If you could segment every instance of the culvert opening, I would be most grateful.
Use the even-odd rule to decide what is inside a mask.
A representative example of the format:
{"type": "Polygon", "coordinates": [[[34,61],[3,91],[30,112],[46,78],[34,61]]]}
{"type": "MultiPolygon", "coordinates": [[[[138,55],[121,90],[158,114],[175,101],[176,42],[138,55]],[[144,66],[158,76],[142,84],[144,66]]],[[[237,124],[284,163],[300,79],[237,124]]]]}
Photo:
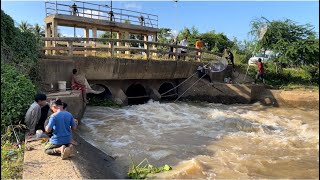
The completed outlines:
{"type": "Polygon", "coordinates": [[[177,96],[176,89],[172,89],[174,88],[174,85],[170,83],[163,83],[160,87],[158,91],[161,96],[161,100],[173,100],[177,98],[177,96]]]}
{"type": "Polygon", "coordinates": [[[90,93],[87,94],[87,98],[89,99],[89,103],[94,103],[96,105],[105,101],[111,101],[112,99],[112,94],[108,87],[105,86],[101,84],[94,84],[90,86],[92,87],[91,88],[96,91],[102,91],[102,92],[98,94],[90,93]]]}
{"type": "Polygon", "coordinates": [[[128,105],[130,105],[143,104],[147,102],[150,98],[147,94],[147,93],[144,87],[140,84],[134,84],[130,86],[129,86],[126,92],[126,93],[128,100],[128,105]]]}

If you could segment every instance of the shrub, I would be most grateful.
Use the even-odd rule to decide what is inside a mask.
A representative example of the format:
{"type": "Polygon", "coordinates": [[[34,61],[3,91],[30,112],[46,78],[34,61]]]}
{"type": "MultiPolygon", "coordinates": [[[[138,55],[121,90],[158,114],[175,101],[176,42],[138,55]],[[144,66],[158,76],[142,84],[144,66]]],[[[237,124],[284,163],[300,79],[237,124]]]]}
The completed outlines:
{"type": "Polygon", "coordinates": [[[7,64],[1,63],[1,131],[3,132],[6,126],[10,125],[11,121],[14,124],[18,123],[23,117],[28,107],[32,102],[35,92],[35,87],[32,83],[30,79],[29,79],[14,67],[7,64]]]}
{"type": "Polygon", "coordinates": [[[32,82],[36,83],[39,81],[38,58],[40,55],[40,49],[42,45],[40,39],[30,32],[21,32],[20,29],[14,26],[14,22],[12,18],[6,14],[1,9],[1,62],[4,62],[16,67],[19,71],[29,76],[32,82]]]}

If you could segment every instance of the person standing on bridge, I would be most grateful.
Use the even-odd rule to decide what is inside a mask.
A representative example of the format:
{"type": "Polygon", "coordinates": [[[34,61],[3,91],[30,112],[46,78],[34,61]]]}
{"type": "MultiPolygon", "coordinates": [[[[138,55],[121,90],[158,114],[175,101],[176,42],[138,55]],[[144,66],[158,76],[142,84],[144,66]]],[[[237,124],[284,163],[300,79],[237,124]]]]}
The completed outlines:
{"type": "MultiPolygon", "coordinates": [[[[202,49],[203,45],[202,38],[200,38],[200,39],[196,41],[195,45],[195,49],[196,48],[200,50],[202,49]]],[[[199,57],[196,57],[196,60],[200,62],[201,56],[201,52],[199,51],[200,52],[197,51],[196,55],[199,57]]]]}
{"type": "MultiPolygon", "coordinates": [[[[187,37],[188,38],[186,35],[183,40],[180,42],[180,46],[183,46],[188,47],[187,37]]],[[[186,58],[187,49],[185,48],[181,48],[181,55],[183,56],[183,60],[187,59],[186,58]]],[[[180,59],[180,54],[178,57],[179,61],[180,59]]]]}
{"type": "Polygon", "coordinates": [[[77,5],[74,3],[71,7],[72,11],[72,15],[78,15],[79,12],[78,11],[77,5]]]}

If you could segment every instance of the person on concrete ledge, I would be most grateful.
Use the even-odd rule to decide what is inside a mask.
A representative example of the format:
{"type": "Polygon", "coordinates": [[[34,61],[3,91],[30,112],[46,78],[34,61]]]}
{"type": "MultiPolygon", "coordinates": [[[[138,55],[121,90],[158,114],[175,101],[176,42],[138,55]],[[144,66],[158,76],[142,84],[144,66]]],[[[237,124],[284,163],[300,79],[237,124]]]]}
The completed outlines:
{"type": "Polygon", "coordinates": [[[89,84],[87,80],[84,75],[77,74],[77,69],[73,69],[72,82],[72,89],[79,90],[83,88],[84,88],[86,93],[99,94],[103,92],[103,90],[99,91],[93,90],[89,84]]]}
{"type": "Polygon", "coordinates": [[[29,108],[26,114],[25,118],[25,122],[28,129],[28,134],[29,136],[34,135],[36,130],[36,126],[38,123],[41,117],[41,107],[45,106],[47,103],[47,98],[45,94],[42,94],[40,93],[35,95],[34,102],[29,108]]]}
{"type": "Polygon", "coordinates": [[[84,79],[80,76],[77,73],[77,69],[73,69],[72,73],[73,73],[71,81],[71,89],[76,90],[80,90],[82,93],[83,101],[86,103],[88,103],[87,96],[86,97],[87,91],[87,90],[84,79]]]}
{"type": "Polygon", "coordinates": [[[229,48],[225,48],[225,51],[227,54],[226,58],[229,62],[229,59],[232,65],[234,73],[235,72],[234,57],[234,56],[230,49],[229,48]]]}
{"type": "Polygon", "coordinates": [[[50,117],[48,125],[45,127],[45,131],[48,133],[52,132],[52,135],[49,141],[45,145],[45,153],[49,155],[61,154],[61,157],[63,160],[69,157],[71,153],[73,148],[71,142],[71,131],[75,131],[77,126],[72,115],[68,112],[67,111],[63,111],[63,104],[62,102],[59,98],[58,100],[54,100],[50,102],[50,107],[53,113],[50,117]]]}

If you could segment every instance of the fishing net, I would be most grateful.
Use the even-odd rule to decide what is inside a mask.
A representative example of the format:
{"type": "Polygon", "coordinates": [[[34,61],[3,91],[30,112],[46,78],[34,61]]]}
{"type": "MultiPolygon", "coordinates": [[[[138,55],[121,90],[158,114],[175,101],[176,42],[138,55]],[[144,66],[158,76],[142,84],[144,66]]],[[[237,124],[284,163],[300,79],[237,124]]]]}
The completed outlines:
{"type": "Polygon", "coordinates": [[[261,40],[264,36],[267,31],[267,27],[268,29],[267,24],[262,25],[259,29],[258,34],[258,39],[261,40]]]}
{"type": "Polygon", "coordinates": [[[225,70],[228,65],[228,60],[226,58],[222,57],[221,57],[218,62],[211,62],[209,67],[211,68],[211,72],[220,72],[224,70],[225,70]]]}

